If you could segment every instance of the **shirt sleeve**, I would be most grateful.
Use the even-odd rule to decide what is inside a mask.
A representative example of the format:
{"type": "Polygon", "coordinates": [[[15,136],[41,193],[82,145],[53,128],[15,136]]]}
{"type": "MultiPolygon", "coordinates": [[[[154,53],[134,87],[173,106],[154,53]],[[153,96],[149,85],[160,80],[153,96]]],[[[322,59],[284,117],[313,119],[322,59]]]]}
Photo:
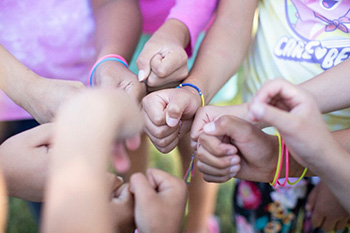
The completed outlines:
{"type": "Polygon", "coordinates": [[[180,21],[186,25],[189,31],[190,35],[190,41],[189,45],[186,49],[187,55],[191,56],[197,40],[200,33],[204,28],[212,17],[213,13],[216,8],[218,0],[176,0],[176,3],[171,10],[167,18],[168,19],[176,19],[180,21]]]}

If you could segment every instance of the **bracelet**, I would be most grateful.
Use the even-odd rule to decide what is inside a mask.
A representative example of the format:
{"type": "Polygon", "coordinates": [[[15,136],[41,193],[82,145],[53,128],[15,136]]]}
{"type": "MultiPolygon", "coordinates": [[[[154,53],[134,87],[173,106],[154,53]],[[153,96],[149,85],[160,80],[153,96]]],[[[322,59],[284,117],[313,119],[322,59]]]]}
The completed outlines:
{"type": "Polygon", "coordinates": [[[282,138],[281,139],[282,149],[282,153],[285,153],[285,159],[286,163],[285,168],[285,175],[284,182],[281,184],[278,179],[277,181],[278,185],[280,185],[282,187],[283,187],[287,184],[288,180],[289,172],[289,152],[282,138]]]}
{"type": "Polygon", "coordinates": [[[127,61],[121,56],[116,54],[108,54],[110,55],[106,55],[97,60],[90,71],[89,75],[90,79],[90,85],[92,88],[93,84],[93,76],[98,66],[104,62],[109,61],[114,61],[119,62],[125,66],[127,68],[129,68],[127,61]]]}
{"type": "Polygon", "coordinates": [[[183,83],[181,84],[180,84],[176,87],[178,88],[185,87],[183,86],[188,86],[193,88],[196,89],[199,94],[201,99],[202,107],[206,106],[205,105],[205,101],[204,96],[201,91],[196,85],[189,83],[183,83]]]}
{"type": "Polygon", "coordinates": [[[276,171],[273,181],[269,183],[271,186],[275,187],[277,185],[277,181],[280,175],[282,165],[283,155],[281,139],[281,137],[279,133],[274,134],[277,136],[279,145],[278,154],[278,160],[277,164],[276,171]]]}
{"type": "Polygon", "coordinates": [[[305,175],[308,169],[309,168],[304,168],[303,172],[299,178],[294,182],[290,182],[288,179],[287,181],[289,185],[294,185],[304,178],[305,175]]]}

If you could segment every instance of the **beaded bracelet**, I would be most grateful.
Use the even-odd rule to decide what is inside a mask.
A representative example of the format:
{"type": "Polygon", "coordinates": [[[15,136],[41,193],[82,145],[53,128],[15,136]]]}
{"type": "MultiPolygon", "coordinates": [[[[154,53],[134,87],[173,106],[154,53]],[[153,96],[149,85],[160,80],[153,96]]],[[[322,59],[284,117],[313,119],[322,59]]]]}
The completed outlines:
{"type": "Polygon", "coordinates": [[[116,54],[108,54],[110,55],[106,55],[97,60],[90,71],[89,75],[90,79],[90,85],[92,88],[93,84],[93,76],[98,66],[104,62],[109,61],[114,61],[119,62],[125,66],[127,68],[129,68],[127,61],[121,56],[116,54]]]}
{"type": "Polygon", "coordinates": [[[204,107],[205,105],[205,101],[204,96],[201,91],[196,85],[189,83],[183,83],[181,84],[180,84],[176,87],[178,88],[185,87],[183,86],[188,86],[193,88],[196,89],[200,96],[202,105],[200,106],[204,107]]]}

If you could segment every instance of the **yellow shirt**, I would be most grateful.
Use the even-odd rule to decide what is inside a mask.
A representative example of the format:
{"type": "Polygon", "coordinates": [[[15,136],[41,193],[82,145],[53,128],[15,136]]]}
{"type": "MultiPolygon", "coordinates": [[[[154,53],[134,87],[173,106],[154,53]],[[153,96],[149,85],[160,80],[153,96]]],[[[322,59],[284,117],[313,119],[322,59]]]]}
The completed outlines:
{"type": "MultiPolygon", "coordinates": [[[[240,75],[240,79],[244,79],[243,84],[243,98],[246,102],[257,91],[266,80],[273,79],[280,77],[285,79],[293,83],[298,84],[308,80],[326,70],[331,68],[349,58],[350,52],[350,1],[344,0],[267,0],[259,2],[259,24],[256,36],[256,40],[251,49],[248,57],[244,63],[242,71],[240,75]]],[[[325,120],[332,130],[346,128],[350,128],[350,108],[325,115],[325,120]]]]}

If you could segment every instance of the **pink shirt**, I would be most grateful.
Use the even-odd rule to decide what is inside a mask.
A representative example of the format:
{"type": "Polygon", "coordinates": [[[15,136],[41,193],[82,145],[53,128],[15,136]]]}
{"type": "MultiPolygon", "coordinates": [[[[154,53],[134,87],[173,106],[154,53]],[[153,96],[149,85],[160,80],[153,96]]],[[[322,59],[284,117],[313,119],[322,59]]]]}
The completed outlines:
{"type": "MultiPolygon", "coordinates": [[[[56,79],[75,80],[88,84],[88,73],[95,60],[96,52],[94,46],[94,22],[90,5],[88,0],[52,0],[12,1],[0,1],[0,43],[26,66],[43,77],[56,79]]],[[[188,27],[191,37],[191,45],[188,51],[190,55],[199,34],[210,18],[216,6],[216,0],[140,0],[141,11],[143,18],[143,33],[152,33],[159,28],[167,18],[174,18],[180,20],[188,27]]],[[[27,112],[12,102],[4,93],[0,91],[0,121],[20,120],[33,118],[27,112]]]]}

